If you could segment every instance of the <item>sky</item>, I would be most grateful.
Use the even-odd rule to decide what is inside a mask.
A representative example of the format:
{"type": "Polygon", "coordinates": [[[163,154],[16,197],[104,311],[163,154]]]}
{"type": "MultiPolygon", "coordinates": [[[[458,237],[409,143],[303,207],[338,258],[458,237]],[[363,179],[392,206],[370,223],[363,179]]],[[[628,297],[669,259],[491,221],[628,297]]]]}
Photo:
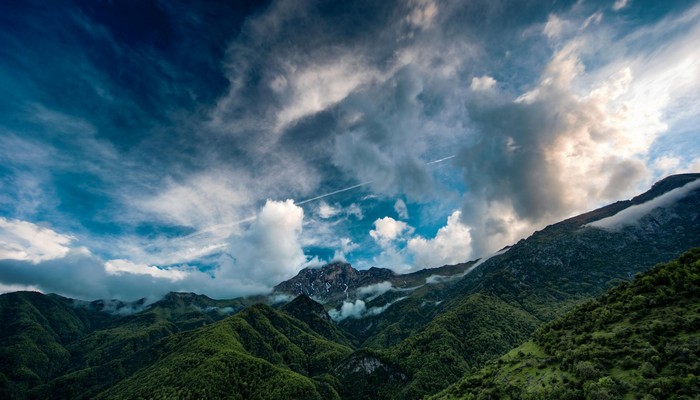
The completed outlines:
{"type": "Polygon", "coordinates": [[[700,170],[700,5],[693,1],[538,1],[530,0],[244,1],[226,2],[58,0],[4,2],[0,23],[0,291],[35,290],[83,299],[157,297],[169,291],[191,291],[222,299],[267,292],[302,269],[345,260],[360,269],[378,265],[402,273],[485,257],[552,223],[605,204],[634,196],[668,174],[700,170]]]}

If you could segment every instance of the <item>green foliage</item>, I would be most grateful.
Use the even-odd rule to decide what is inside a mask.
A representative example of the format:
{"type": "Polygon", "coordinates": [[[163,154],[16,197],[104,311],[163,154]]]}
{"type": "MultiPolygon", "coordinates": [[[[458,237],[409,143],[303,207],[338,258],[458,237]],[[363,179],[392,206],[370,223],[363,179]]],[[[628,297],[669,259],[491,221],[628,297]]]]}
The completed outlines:
{"type": "Polygon", "coordinates": [[[551,398],[555,392],[557,398],[613,399],[626,398],[641,398],[646,395],[668,398],[691,399],[700,391],[700,271],[700,249],[693,249],[674,261],[657,266],[650,271],[640,275],[632,282],[620,285],[600,298],[581,305],[562,317],[544,325],[534,334],[533,340],[480,370],[469,375],[434,398],[487,398],[485,393],[500,398],[544,398],[551,398]]]}

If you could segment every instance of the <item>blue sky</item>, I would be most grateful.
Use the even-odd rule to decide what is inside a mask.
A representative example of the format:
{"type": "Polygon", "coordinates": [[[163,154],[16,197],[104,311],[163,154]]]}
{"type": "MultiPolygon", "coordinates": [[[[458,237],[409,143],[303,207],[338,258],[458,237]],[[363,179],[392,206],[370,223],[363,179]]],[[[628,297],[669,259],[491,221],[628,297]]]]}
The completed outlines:
{"type": "Polygon", "coordinates": [[[638,193],[666,174],[700,170],[700,143],[697,130],[700,120],[700,6],[691,1],[436,1],[280,1],[254,2],[104,1],[100,0],[4,3],[0,29],[0,291],[30,289],[87,299],[156,297],[172,290],[193,291],[220,298],[266,292],[304,267],[344,259],[361,269],[377,265],[403,272],[484,257],[555,221],[638,193]]]}

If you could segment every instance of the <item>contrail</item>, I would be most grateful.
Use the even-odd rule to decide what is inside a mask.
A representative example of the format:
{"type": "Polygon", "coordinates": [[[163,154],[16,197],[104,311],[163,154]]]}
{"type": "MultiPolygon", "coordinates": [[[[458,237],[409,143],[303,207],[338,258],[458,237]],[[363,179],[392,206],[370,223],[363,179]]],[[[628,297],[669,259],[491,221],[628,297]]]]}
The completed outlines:
{"type": "Polygon", "coordinates": [[[330,196],[343,192],[355,189],[359,187],[367,185],[374,182],[376,180],[373,180],[362,183],[356,185],[341,189],[328,193],[308,199],[307,199],[294,204],[299,205],[301,205],[306,203],[324,198],[330,196]]]}
{"type": "MultiPolygon", "coordinates": [[[[330,196],[340,193],[358,188],[375,182],[375,180],[368,181],[358,184],[321,195],[308,199],[295,203],[297,205],[301,205],[330,196]]],[[[432,165],[440,163],[451,159],[456,157],[456,155],[453,155],[436,160],[431,161],[426,163],[426,165],[432,165]]]]}
{"type": "Polygon", "coordinates": [[[440,159],[432,161],[426,163],[426,165],[430,165],[440,163],[444,161],[446,161],[456,157],[456,155],[453,155],[440,159]]]}

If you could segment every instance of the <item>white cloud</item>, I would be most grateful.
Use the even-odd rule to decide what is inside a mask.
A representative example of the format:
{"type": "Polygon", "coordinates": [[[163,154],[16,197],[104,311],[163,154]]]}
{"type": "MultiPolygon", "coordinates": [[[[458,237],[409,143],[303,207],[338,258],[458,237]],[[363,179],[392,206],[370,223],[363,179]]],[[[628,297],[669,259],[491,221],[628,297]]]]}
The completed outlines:
{"type": "Polygon", "coordinates": [[[364,215],[362,210],[360,206],[355,203],[352,203],[351,205],[345,208],[345,212],[348,216],[352,216],[356,218],[357,220],[361,220],[364,219],[364,215]]]}
{"type": "Polygon", "coordinates": [[[420,268],[425,267],[437,267],[448,264],[454,264],[467,261],[471,255],[471,233],[469,228],[460,221],[460,211],[455,211],[448,218],[445,226],[439,229],[436,235],[433,239],[426,239],[419,236],[410,239],[407,244],[407,251],[412,254],[415,266],[420,268]]]}
{"type": "Polygon", "coordinates": [[[333,309],[329,311],[329,315],[334,321],[338,322],[348,318],[353,318],[357,319],[369,316],[375,316],[380,314],[387,310],[389,307],[398,302],[406,299],[408,297],[401,297],[381,306],[374,306],[367,309],[365,301],[359,299],[352,302],[344,301],[339,310],[333,309]]]}
{"type": "Polygon", "coordinates": [[[104,266],[105,270],[108,275],[120,275],[125,273],[137,275],[148,275],[157,278],[161,278],[173,281],[179,281],[185,279],[188,273],[184,270],[175,268],[163,269],[153,266],[149,266],[145,264],[136,264],[130,261],[122,259],[115,259],[105,262],[104,266]]]}
{"type": "Polygon", "coordinates": [[[359,87],[372,81],[376,77],[376,72],[359,63],[356,57],[345,57],[328,63],[306,66],[288,66],[286,77],[275,77],[274,82],[284,81],[277,91],[283,92],[288,99],[285,106],[277,113],[276,129],[280,131],[302,118],[319,112],[338,103],[359,87]]]}
{"type": "Polygon", "coordinates": [[[623,210],[612,216],[587,224],[590,226],[604,229],[615,230],[620,229],[626,226],[634,225],[643,217],[648,214],[653,210],[657,208],[663,208],[668,206],[687,196],[691,192],[700,189],[700,178],[683,186],[672,190],[662,195],[647,202],[640,204],[631,206],[623,210]]]}
{"type": "Polygon", "coordinates": [[[330,205],[324,201],[320,201],[317,212],[320,218],[326,219],[331,218],[337,215],[341,212],[341,209],[330,205]]]}
{"type": "Polygon", "coordinates": [[[360,246],[355,243],[353,243],[351,239],[346,237],[340,238],[340,248],[335,250],[334,255],[331,261],[340,261],[347,262],[347,255],[360,246]]]}
{"type": "Polygon", "coordinates": [[[375,306],[371,307],[367,310],[365,315],[372,316],[378,315],[382,313],[388,309],[388,308],[394,304],[407,298],[407,295],[406,297],[402,297],[398,298],[397,299],[382,306],[375,306]]]}
{"type": "Polygon", "coordinates": [[[493,77],[486,75],[479,77],[473,77],[471,82],[470,89],[473,91],[488,91],[496,86],[497,82],[493,77]]]}
{"type": "Polygon", "coordinates": [[[408,219],[409,217],[407,206],[403,200],[399,198],[395,203],[394,205],[394,209],[400,219],[408,219]]]}
{"type": "Polygon", "coordinates": [[[344,301],[340,309],[339,310],[333,309],[328,312],[330,317],[335,321],[341,321],[350,317],[355,318],[361,318],[366,310],[366,305],[364,301],[359,299],[354,302],[350,302],[344,301]]]}
{"type": "Polygon", "coordinates": [[[223,257],[221,268],[217,273],[217,278],[221,276],[270,287],[295,275],[307,261],[302,249],[301,238],[304,213],[302,208],[294,204],[293,200],[279,201],[268,200],[256,218],[244,232],[230,236],[228,252],[230,257],[223,257]]]}
{"type": "Polygon", "coordinates": [[[68,235],[58,233],[48,228],[42,227],[27,221],[8,219],[0,217],[0,259],[26,260],[34,263],[64,257],[70,250],[70,243],[74,241],[75,237],[68,235]]]}
{"type": "Polygon", "coordinates": [[[199,229],[208,228],[227,222],[238,220],[250,216],[240,214],[242,207],[248,205],[251,201],[248,190],[241,186],[242,179],[232,179],[222,172],[220,173],[208,173],[189,177],[183,182],[167,181],[163,190],[154,196],[132,201],[138,208],[150,215],[155,215],[164,221],[199,229]]]}
{"type": "Polygon", "coordinates": [[[669,175],[677,171],[682,161],[679,158],[667,155],[663,155],[655,160],[654,159],[653,166],[655,170],[659,171],[660,175],[669,175]]]}
{"type": "Polygon", "coordinates": [[[407,19],[411,25],[422,29],[426,29],[430,27],[438,13],[438,8],[436,3],[431,0],[413,0],[411,3],[411,9],[407,19]]]}
{"type": "Polygon", "coordinates": [[[624,8],[629,4],[629,0],[615,0],[614,4],[613,4],[612,8],[614,11],[618,11],[624,8]]]}
{"type": "Polygon", "coordinates": [[[404,222],[395,220],[389,216],[375,220],[374,224],[375,228],[369,232],[370,235],[380,246],[385,247],[389,246],[393,241],[398,239],[405,233],[410,233],[414,230],[404,222]]]}
{"type": "Polygon", "coordinates": [[[388,281],[385,281],[374,284],[358,288],[357,291],[358,296],[363,297],[367,297],[367,300],[370,301],[383,294],[393,289],[394,289],[392,283],[388,281]]]}
{"type": "Polygon", "coordinates": [[[566,33],[570,27],[570,22],[566,20],[561,18],[554,14],[549,14],[548,19],[543,29],[543,33],[547,38],[552,39],[559,39],[562,35],[566,33]]]}

